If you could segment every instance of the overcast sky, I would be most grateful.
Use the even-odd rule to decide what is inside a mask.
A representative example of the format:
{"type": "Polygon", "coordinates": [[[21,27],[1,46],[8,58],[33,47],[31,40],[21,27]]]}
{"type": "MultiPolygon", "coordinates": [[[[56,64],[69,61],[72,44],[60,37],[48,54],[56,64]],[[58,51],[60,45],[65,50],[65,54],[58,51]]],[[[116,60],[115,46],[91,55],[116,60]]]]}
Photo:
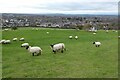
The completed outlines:
{"type": "Polygon", "coordinates": [[[117,14],[118,12],[118,4],[119,0],[0,0],[0,13],[43,13],[41,14],[46,13],[56,13],[73,14],[117,14]]]}

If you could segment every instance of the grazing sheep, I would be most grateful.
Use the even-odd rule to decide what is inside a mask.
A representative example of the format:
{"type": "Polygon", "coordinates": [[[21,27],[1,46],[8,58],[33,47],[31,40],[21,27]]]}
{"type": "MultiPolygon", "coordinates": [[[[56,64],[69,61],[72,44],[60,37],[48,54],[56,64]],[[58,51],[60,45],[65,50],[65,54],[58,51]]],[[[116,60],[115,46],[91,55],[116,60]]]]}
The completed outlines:
{"type": "Polygon", "coordinates": [[[96,47],[98,47],[102,44],[99,42],[93,42],[93,45],[94,43],[96,47]]]}
{"type": "Polygon", "coordinates": [[[10,29],[4,29],[4,31],[8,31],[10,29]]]}
{"type": "Polygon", "coordinates": [[[29,46],[29,43],[25,43],[21,44],[21,47],[25,47],[29,46]]]}
{"type": "Polygon", "coordinates": [[[69,36],[69,39],[72,39],[72,36],[69,36]]]}
{"type": "Polygon", "coordinates": [[[48,34],[49,34],[49,32],[45,32],[48,34]]]}
{"type": "Polygon", "coordinates": [[[92,33],[95,34],[97,33],[92,33]]]}
{"type": "Polygon", "coordinates": [[[41,48],[36,46],[32,47],[31,46],[27,46],[26,48],[31,54],[32,52],[33,57],[35,53],[38,57],[39,53],[41,56],[42,49],[41,48]]]}
{"type": "Polygon", "coordinates": [[[0,41],[0,43],[5,44],[10,44],[12,42],[10,40],[6,40],[4,39],[0,41]]]}
{"type": "Polygon", "coordinates": [[[6,44],[10,44],[12,42],[10,40],[6,40],[5,42],[6,44]]]}
{"type": "Polygon", "coordinates": [[[24,38],[20,38],[19,41],[24,41],[25,39],[24,38]]]}
{"type": "Polygon", "coordinates": [[[78,38],[78,36],[75,36],[76,41],[78,38]]]}
{"type": "Polygon", "coordinates": [[[13,41],[17,41],[17,38],[13,38],[13,41]]]}
{"type": "Polygon", "coordinates": [[[6,40],[4,39],[0,41],[1,44],[4,44],[6,40]]]}
{"type": "Polygon", "coordinates": [[[61,51],[63,53],[64,50],[66,50],[65,47],[64,43],[60,43],[56,44],[51,44],[50,46],[55,54],[56,52],[61,51]]]}

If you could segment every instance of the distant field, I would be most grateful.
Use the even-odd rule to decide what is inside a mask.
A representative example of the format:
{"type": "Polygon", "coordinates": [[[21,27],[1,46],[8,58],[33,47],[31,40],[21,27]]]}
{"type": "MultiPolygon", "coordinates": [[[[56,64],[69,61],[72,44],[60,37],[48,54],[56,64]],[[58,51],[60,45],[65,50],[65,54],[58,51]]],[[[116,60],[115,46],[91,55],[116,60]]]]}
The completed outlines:
{"type": "Polygon", "coordinates": [[[11,44],[7,44],[2,46],[2,60],[3,64],[2,69],[3,70],[2,75],[3,78],[25,78],[23,77],[30,78],[117,78],[118,76],[118,33],[110,31],[107,33],[104,31],[100,31],[95,35],[94,35],[90,32],[83,31],[69,30],[50,29],[46,29],[32,30],[32,28],[21,28],[15,31],[3,31],[2,34],[2,38],[5,39],[9,39],[12,41],[11,44]],[[15,37],[19,38],[23,37],[26,38],[24,42],[28,42],[30,45],[35,46],[39,46],[41,47],[43,51],[41,56],[34,56],[30,55],[28,51],[24,48],[21,48],[21,44],[24,43],[19,41],[14,42],[11,40],[15,37]],[[49,45],[53,43],[58,43],[56,42],[61,42],[65,43],[67,51],[63,52],[65,53],[61,53],[53,54],[53,53],[49,45]],[[99,41],[103,44],[98,48],[97,48],[91,43],[94,41],[99,41]],[[76,36],[74,35],[80,36],[78,40],[68,38],[69,35],[76,36]],[[50,32],[47,35],[46,32],[50,32]]]}

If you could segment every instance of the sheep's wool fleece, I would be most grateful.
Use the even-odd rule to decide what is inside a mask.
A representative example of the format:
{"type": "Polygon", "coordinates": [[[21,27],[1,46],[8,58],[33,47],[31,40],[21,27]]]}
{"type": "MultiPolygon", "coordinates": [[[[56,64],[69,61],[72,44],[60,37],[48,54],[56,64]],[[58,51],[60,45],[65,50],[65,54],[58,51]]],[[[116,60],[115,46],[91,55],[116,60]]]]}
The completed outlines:
{"type": "Polygon", "coordinates": [[[29,47],[28,50],[32,53],[37,52],[35,53],[40,53],[38,52],[42,51],[40,47],[29,47]]]}
{"type": "Polygon", "coordinates": [[[96,45],[101,45],[101,43],[99,42],[95,42],[96,45]]]}
{"type": "Polygon", "coordinates": [[[53,46],[53,50],[58,50],[66,47],[65,46],[63,43],[58,43],[60,44],[56,44],[53,46]]]}

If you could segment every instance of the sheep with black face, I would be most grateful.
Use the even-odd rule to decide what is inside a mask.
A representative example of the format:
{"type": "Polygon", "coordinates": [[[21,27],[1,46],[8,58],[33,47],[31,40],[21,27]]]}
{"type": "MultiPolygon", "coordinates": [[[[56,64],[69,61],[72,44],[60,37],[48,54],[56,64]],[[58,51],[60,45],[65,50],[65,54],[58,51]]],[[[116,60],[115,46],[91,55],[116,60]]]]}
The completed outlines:
{"type": "Polygon", "coordinates": [[[42,49],[41,48],[37,46],[31,47],[32,46],[27,46],[26,48],[34,57],[34,54],[38,55],[36,56],[41,55],[42,49]]]}
{"type": "Polygon", "coordinates": [[[93,45],[94,43],[96,47],[98,47],[102,44],[99,42],[93,42],[93,45]]]}
{"type": "Polygon", "coordinates": [[[60,43],[56,44],[51,44],[50,46],[55,54],[56,52],[61,51],[63,53],[64,50],[67,50],[65,48],[65,44],[63,43],[60,43]]]}

